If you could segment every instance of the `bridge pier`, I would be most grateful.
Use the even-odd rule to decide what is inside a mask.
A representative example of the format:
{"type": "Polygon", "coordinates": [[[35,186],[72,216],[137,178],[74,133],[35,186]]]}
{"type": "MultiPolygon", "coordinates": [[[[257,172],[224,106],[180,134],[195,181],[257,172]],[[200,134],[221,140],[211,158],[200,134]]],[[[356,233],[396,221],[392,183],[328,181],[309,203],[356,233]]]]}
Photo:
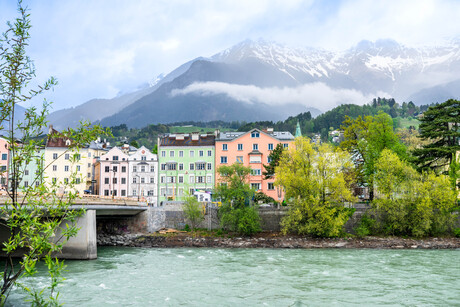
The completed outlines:
{"type": "MultiPolygon", "coordinates": [[[[56,255],[58,258],[71,259],[88,260],[97,258],[97,249],[96,216],[96,210],[87,209],[84,215],[78,218],[76,227],[79,228],[78,234],[74,237],[71,237],[67,243],[63,246],[62,252],[56,255]]],[[[55,236],[59,238],[59,235],[55,236]]],[[[65,222],[62,223],[65,225],[65,222]]]]}

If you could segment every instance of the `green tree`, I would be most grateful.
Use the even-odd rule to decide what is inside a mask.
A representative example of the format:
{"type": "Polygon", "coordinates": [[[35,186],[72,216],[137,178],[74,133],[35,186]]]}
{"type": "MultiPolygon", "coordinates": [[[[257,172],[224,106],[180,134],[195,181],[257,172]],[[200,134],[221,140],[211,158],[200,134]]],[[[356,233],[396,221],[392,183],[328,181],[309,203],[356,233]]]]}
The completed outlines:
{"type": "MultiPolygon", "coordinates": [[[[51,89],[57,82],[53,77],[37,88],[32,88],[28,85],[35,77],[34,65],[26,53],[31,25],[27,10],[19,0],[18,5],[19,16],[14,23],[7,22],[7,29],[0,40],[0,107],[1,113],[0,122],[1,130],[7,131],[7,139],[10,144],[10,157],[9,179],[11,183],[6,204],[0,208],[2,225],[9,231],[9,238],[2,243],[7,258],[0,280],[0,289],[1,306],[5,303],[13,286],[21,287],[19,281],[21,277],[34,275],[37,271],[36,264],[43,260],[47,266],[51,285],[41,290],[22,286],[33,298],[33,305],[57,305],[58,292],[56,290],[58,283],[62,280],[61,273],[64,266],[62,262],[52,256],[59,252],[69,238],[76,235],[78,230],[74,223],[82,211],[71,210],[70,205],[78,195],[73,187],[79,180],[76,173],[72,173],[68,182],[63,184],[68,193],[64,196],[58,194],[58,183],[48,186],[40,183],[44,170],[47,166],[43,166],[43,155],[39,153],[41,142],[39,136],[43,135],[50,104],[45,100],[40,110],[33,106],[27,107],[24,120],[18,121],[15,117],[15,112],[19,103],[23,104],[30,103],[31,99],[51,89]],[[33,162],[38,165],[38,171],[34,181],[24,188],[20,188],[27,165],[33,162]],[[18,264],[12,257],[22,255],[18,264]],[[45,298],[45,289],[49,289],[49,297],[45,298]]],[[[72,154],[69,163],[74,163],[79,157],[78,149],[103,132],[99,125],[90,129],[88,122],[76,129],[68,129],[61,136],[72,140],[69,150],[72,154]]]]}
{"type": "Polygon", "coordinates": [[[377,194],[373,204],[374,211],[377,218],[377,231],[385,234],[398,235],[423,236],[445,234],[452,226],[456,216],[452,212],[456,202],[456,195],[450,185],[449,178],[443,175],[437,176],[433,172],[420,174],[406,162],[402,161],[394,152],[385,149],[378,160],[376,168],[376,186],[377,194]]]}
{"type": "Polygon", "coordinates": [[[279,143],[275,148],[275,149],[271,151],[268,157],[269,157],[270,162],[268,165],[264,165],[262,166],[266,169],[263,173],[265,179],[269,179],[273,177],[275,173],[275,169],[278,165],[282,154],[284,150],[283,144],[279,143]]]}
{"type": "Polygon", "coordinates": [[[384,149],[390,149],[398,154],[401,158],[407,158],[406,148],[399,140],[398,136],[394,132],[392,118],[387,114],[381,112],[377,115],[373,116],[366,116],[364,119],[360,116],[354,119],[347,116],[341,127],[344,131],[344,140],[340,146],[352,154],[355,164],[356,176],[359,182],[369,188],[371,201],[373,199],[374,193],[374,178],[376,162],[384,149]]]}
{"type": "Polygon", "coordinates": [[[260,220],[258,210],[250,203],[254,195],[254,190],[249,187],[248,178],[251,172],[251,168],[241,165],[243,164],[235,163],[229,166],[222,166],[218,168],[218,185],[216,189],[216,196],[222,200],[223,206],[219,209],[219,213],[222,227],[239,233],[245,235],[251,235],[260,231],[260,220]]]}
{"type": "Polygon", "coordinates": [[[204,219],[204,214],[202,206],[195,196],[191,195],[187,195],[187,197],[185,198],[183,211],[186,219],[187,219],[190,224],[191,230],[193,231],[199,223],[203,221],[204,219]]]}
{"type": "Polygon", "coordinates": [[[449,166],[453,160],[457,151],[460,151],[460,101],[451,99],[443,103],[429,107],[427,111],[425,111],[420,119],[421,123],[419,127],[420,131],[420,137],[430,142],[421,148],[414,149],[413,154],[416,157],[415,162],[420,170],[426,170],[431,169],[437,171],[447,172],[449,166]]]}
{"type": "Polygon", "coordinates": [[[323,144],[315,149],[308,138],[300,137],[295,139],[295,144],[289,150],[284,152],[276,169],[276,183],[284,187],[287,198],[291,206],[287,215],[282,221],[283,232],[290,232],[321,237],[335,237],[341,234],[343,226],[349,218],[349,211],[345,208],[344,204],[355,200],[347,183],[345,171],[352,167],[349,155],[345,152],[339,149],[335,151],[331,145],[323,144]]]}
{"type": "Polygon", "coordinates": [[[139,148],[140,147],[138,142],[135,140],[134,140],[130,142],[130,145],[134,147],[139,148]]]}

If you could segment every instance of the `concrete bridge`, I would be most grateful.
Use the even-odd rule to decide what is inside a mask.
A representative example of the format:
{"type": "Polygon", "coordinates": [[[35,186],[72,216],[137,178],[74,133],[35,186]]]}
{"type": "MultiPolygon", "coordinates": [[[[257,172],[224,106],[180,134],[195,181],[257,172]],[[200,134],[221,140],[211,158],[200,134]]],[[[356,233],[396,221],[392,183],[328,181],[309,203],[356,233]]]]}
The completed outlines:
{"type": "MultiPolygon", "coordinates": [[[[73,237],[67,242],[62,251],[58,256],[59,258],[72,259],[97,259],[97,219],[120,219],[129,220],[134,225],[138,225],[141,231],[147,231],[147,215],[142,213],[148,210],[147,202],[142,201],[137,201],[137,199],[85,196],[75,200],[71,208],[74,209],[85,209],[85,214],[77,219],[77,226],[79,229],[77,236],[73,237]]],[[[0,243],[9,239],[9,229],[4,226],[0,226],[0,243]]],[[[0,195],[0,205],[3,205],[10,199],[5,195],[0,195]]],[[[60,237],[58,232],[55,237],[60,237]]]]}

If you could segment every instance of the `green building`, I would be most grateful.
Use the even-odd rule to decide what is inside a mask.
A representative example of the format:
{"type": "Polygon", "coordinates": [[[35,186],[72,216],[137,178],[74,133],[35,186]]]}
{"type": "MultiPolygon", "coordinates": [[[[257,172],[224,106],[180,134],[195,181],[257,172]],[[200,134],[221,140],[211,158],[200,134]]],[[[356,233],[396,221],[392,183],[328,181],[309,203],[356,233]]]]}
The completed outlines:
{"type": "Polygon", "coordinates": [[[196,191],[209,192],[213,190],[215,183],[215,134],[206,134],[192,133],[190,134],[167,134],[158,138],[158,159],[159,163],[158,180],[158,202],[160,203],[167,200],[178,201],[184,200],[187,190],[193,195],[196,191]]]}

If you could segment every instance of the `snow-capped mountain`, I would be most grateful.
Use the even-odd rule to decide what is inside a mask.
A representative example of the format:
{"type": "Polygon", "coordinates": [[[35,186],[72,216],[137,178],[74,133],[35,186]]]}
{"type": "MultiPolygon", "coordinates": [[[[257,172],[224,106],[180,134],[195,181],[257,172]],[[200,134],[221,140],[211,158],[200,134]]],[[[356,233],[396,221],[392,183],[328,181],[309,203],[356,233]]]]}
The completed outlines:
{"type": "MultiPolygon", "coordinates": [[[[393,97],[399,102],[412,100],[416,105],[444,101],[448,98],[460,98],[460,40],[453,40],[446,45],[430,47],[411,47],[402,45],[393,40],[386,39],[374,42],[364,41],[345,51],[335,52],[317,48],[293,48],[272,42],[246,40],[209,58],[198,58],[184,64],[165,76],[161,75],[150,82],[151,87],[138,95],[130,94],[118,110],[107,108],[111,113],[104,113],[102,105],[111,105],[111,100],[100,101],[99,111],[74,114],[69,110],[64,118],[83,118],[86,113],[97,114],[103,125],[110,126],[124,123],[131,127],[140,127],[152,123],[164,123],[193,120],[197,121],[218,120],[234,121],[277,120],[309,110],[314,114],[320,111],[325,111],[343,103],[365,104],[375,97],[393,97]]],[[[70,122],[61,120],[61,126],[70,122]]]]}

